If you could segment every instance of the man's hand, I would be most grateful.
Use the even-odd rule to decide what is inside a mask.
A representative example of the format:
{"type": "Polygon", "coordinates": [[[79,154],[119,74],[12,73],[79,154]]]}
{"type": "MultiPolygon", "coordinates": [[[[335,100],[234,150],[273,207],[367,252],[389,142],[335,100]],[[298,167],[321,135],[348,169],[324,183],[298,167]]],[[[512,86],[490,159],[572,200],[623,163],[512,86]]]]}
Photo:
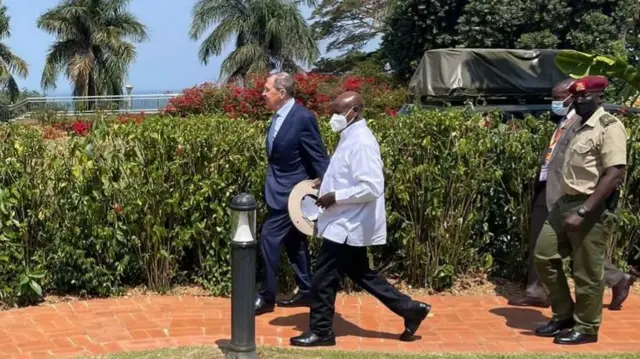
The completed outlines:
{"type": "Polygon", "coordinates": [[[313,185],[312,183],[312,188],[315,189],[319,189],[321,185],[321,179],[317,178],[316,180],[315,178],[313,185]]]}
{"type": "Polygon", "coordinates": [[[330,207],[331,206],[336,203],[335,196],[335,192],[331,192],[326,194],[321,197],[316,201],[316,205],[320,207],[325,209],[330,207]]]}
{"type": "Polygon", "coordinates": [[[584,220],[584,219],[577,214],[574,213],[567,217],[564,223],[564,230],[568,232],[575,232],[579,231],[581,227],[584,220]]]}

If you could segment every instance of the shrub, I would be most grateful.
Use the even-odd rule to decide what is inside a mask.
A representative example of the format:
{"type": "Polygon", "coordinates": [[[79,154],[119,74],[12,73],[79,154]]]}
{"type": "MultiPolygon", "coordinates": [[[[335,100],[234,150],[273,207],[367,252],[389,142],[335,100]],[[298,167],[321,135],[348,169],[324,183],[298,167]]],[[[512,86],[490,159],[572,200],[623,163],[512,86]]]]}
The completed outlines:
{"type": "MultiPolygon", "coordinates": [[[[406,93],[405,89],[393,88],[390,84],[371,77],[364,77],[351,75],[342,77],[330,75],[310,73],[312,74],[295,74],[296,88],[296,99],[319,116],[331,115],[331,102],[336,96],[345,91],[356,91],[361,93],[367,102],[366,113],[367,117],[375,117],[382,113],[393,114],[406,101],[406,93]]],[[[248,77],[244,86],[229,84],[221,87],[208,83],[203,84],[183,91],[182,95],[171,100],[163,112],[166,114],[184,117],[189,115],[210,114],[223,114],[233,118],[245,118],[253,120],[268,120],[273,114],[266,109],[262,93],[266,77],[253,74],[248,77]]]]}
{"type": "MultiPolygon", "coordinates": [[[[117,293],[126,285],[144,284],[161,292],[177,282],[200,283],[216,295],[230,292],[229,223],[228,203],[235,194],[246,190],[259,200],[258,224],[265,211],[262,195],[266,164],[264,145],[266,122],[234,121],[222,116],[193,116],[186,118],[152,117],[145,120],[95,121],[85,136],[71,136],[60,142],[43,139],[46,128],[15,125],[0,126],[0,261],[1,292],[5,301],[33,302],[46,290],[105,296],[117,293]]],[[[385,166],[389,245],[370,250],[375,263],[413,285],[444,289],[462,274],[491,270],[502,276],[522,278],[527,245],[532,183],[539,154],[548,141],[552,124],[531,118],[510,124],[488,123],[479,116],[457,111],[419,112],[409,116],[375,118],[369,122],[380,143],[385,166]]],[[[620,218],[612,224],[613,257],[621,258],[630,253],[639,236],[638,124],[630,120],[630,165],[621,203],[620,218]]],[[[339,136],[331,132],[326,118],[319,119],[322,133],[329,150],[333,150],[339,136]]],[[[291,283],[286,274],[282,283],[291,283]]]]}

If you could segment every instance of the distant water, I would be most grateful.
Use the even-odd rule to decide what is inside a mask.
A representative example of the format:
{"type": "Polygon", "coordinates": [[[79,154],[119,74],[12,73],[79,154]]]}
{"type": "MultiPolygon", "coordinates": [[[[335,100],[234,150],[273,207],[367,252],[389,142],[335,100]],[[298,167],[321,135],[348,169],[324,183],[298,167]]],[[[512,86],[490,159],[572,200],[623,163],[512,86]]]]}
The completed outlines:
{"type": "MultiPolygon", "coordinates": [[[[165,108],[169,102],[169,98],[154,98],[153,96],[148,98],[133,97],[129,106],[126,96],[120,101],[96,99],[98,108],[107,109],[129,110],[134,112],[159,110],[165,108]]],[[[58,97],[72,97],[72,93],[61,93],[52,94],[47,94],[47,100],[44,108],[57,108],[58,110],[77,111],[82,105],[76,100],[55,98],[58,97]]],[[[132,95],[154,95],[170,93],[181,93],[181,90],[147,91],[137,91],[133,90],[132,95]]],[[[40,107],[44,105],[31,105],[30,107],[40,107]]]]}
{"type": "MultiPolygon", "coordinates": [[[[185,89],[165,90],[139,90],[135,89],[132,91],[132,95],[151,95],[155,94],[174,93],[180,93],[185,89]]],[[[48,93],[47,92],[46,97],[69,97],[73,96],[71,92],[64,92],[56,93],[58,92],[54,93],[48,93]]],[[[124,94],[125,96],[126,94],[126,90],[124,94]]]]}

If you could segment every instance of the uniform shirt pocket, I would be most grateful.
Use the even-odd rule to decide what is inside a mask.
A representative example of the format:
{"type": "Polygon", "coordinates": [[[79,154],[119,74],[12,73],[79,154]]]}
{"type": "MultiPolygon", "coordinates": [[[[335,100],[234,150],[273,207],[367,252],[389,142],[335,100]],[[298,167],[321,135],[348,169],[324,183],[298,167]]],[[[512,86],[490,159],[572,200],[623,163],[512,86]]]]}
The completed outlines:
{"type": "Polygon", "coordinates": [[[589,138],[581,140],[574,144],[571,148],[572,153],[570,155],[570,164],[573,170],[578,176],[580,178],[584,177],[584,173],[589,173],[592,175],[597,174],[596,163],[596,148],[594,138],[589,138]]]}
{"type": "Polygon", "coordinates": [[[575,152],[579,155],[584,155],[594,148],[594,147],[592,139],[587,139],[587,140],[576,143],[572,148],[574,152],[575,152]]]}

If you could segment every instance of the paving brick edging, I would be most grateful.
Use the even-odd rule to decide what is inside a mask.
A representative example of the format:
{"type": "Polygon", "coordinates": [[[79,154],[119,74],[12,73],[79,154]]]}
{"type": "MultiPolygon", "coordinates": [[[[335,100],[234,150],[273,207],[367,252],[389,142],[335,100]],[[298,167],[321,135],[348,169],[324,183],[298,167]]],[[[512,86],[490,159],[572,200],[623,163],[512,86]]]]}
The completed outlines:
{"type": "MultiPolygon", "coordinates": [[[[0,358],[57,358],[183,346],[216,345],[230,338],[230,300],[220,298],[182,296],[144,296],[129,298],[82,301],[11,310],[0,312],[0,358]]],[[[397,338],[402,329],[402,320],[368,296],[339,296],[334,327],[339,339],[336,349],[395,352],[555,352],[640,352],[640,295],[632,294],[621,312],[612,312],[605,309],[603,325],[598,343],[574,347],[556,346],[549,339],[534,337],[531,330],[548,319],[549,310],[509,307],[504,298],[491,296],[464,297],[458,296],[419,298],[433,305],[432,314],[418,331],[419,339],[410,343],[399,342],[397,338]]],[[[274,312],[256,318],[257,344],[269,346],[288,346],[288,339],[306,329],[308,324],[308,311],[303,308],[289,309],[278,309],[274,312]]]]}

